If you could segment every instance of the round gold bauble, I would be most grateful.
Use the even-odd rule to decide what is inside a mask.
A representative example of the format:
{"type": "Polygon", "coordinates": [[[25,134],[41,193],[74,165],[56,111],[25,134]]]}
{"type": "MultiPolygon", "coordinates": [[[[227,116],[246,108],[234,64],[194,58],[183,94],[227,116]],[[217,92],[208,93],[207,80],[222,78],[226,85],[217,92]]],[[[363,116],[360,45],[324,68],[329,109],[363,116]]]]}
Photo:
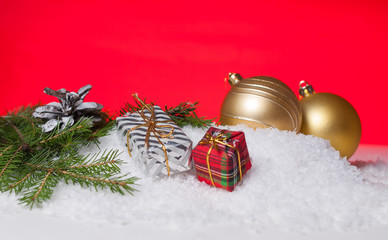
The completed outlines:
{"type": "Polygon", "coordinates": [[[315,93],[312,87],[302,80],[301,84],[305,83],[306,85],[300,88],[301,98],[300,102],[302,109],[302,117],[303,115],[302,126],[300,132],[304,134],[317,136],[329,140],[331,145],[337,150],[339,151],[341,156],[344,157],[350,158],[356,150],[359,144],[361,136],[361,124],[360,119],[356,111],[351,104],[341,97],[337,95],[329,93],[315,93]]]}
{"type": "Polygon", "coordinates": [[[279,80],[272,77],[264,76],[260,76],[243,79],[239,74],[233,73],[229,73],[229,82],[232,88],[225,98],[221,106],[220,123],[223,125],[232,125],[243,124],[255,128],[273,127],[282,130],[299,131],[302,119],[301,108],[298,99],[289,87],[279,80]]]}

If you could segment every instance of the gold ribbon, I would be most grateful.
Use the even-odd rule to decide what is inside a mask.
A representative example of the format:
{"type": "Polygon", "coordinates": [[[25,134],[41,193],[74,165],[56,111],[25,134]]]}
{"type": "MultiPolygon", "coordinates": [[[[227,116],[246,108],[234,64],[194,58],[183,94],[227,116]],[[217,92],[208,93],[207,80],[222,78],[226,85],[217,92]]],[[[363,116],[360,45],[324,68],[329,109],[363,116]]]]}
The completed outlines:
{"type": "Polygon", "coordinates": [[[173,121],[169,120],[160,121],[156,121],[155,112],[153,105],[149,104],[145,104],[136,94],[132,94],[135,100],[141,103],[141,107],[138,113],[143,119],[145,123],[132,128],[128,130],[127,135],[127,146],[129,154],[132,158],[129,145],[129,137],[130,139],[129,133],[132,131],[144,126],[148,127],[147,132],[145,138],[145,145],[148,150],[149,144],[149,137],[152,132],[156,138],[161,145],[164,152],[165,157],[168,176],[170,176],[170,170],[168,160],[167,151],[165,146],[159,138],[173,138],[172,133],[173,135],[174,127],[170,125],[156,125],[162,123],[174,123],[173,121]],[[161,130],[156,129],[158,128],[168,128],[172,129],[168,132],[161,130]],[[150,113],[150,117],[147,117],[144,112],[144,109],[147,109],[150,113]]]}
{"type": "Polygon", "coordinates": [[[201,145],[211,144],[211,146],[208,151],[207,153],[207,157],[206,158],[209,175],[213,186],[215,187],[210,167],[209,158],[211,152],[214,147],[218,152],[219,149],[218,144],[224,145],[234,149],[237,153],[239,169],[240,177],[239,182],[242,178],[242,174],[240,156],[239,150],[235,147],[225,142],[225,141],[229,139],[229,137],[225,135],[224,134],[224,130],[222,130],[221,133],[216,136],[213,137],[211,133],[207,132],[205,135],[204,139],[203,139],[198,143],[201,145]]]}

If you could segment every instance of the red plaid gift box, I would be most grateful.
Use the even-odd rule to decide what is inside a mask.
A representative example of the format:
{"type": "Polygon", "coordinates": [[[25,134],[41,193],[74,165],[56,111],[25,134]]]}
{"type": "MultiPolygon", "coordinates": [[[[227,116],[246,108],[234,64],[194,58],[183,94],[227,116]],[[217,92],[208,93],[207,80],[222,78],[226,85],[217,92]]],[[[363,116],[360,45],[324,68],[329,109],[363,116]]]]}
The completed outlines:
{"type": "Polygon", "coordinates": [[[210,185],[228,190],[229,191],[233,191],[238,182],[241,180],[243,175],[251,168],[251,164],[244,133],[239,131],[233,131],[221,130],[213,127],[212,126],[194,149],[193,149],[192,154],[197,172],[198,179],[205,182],[210,185]]]}

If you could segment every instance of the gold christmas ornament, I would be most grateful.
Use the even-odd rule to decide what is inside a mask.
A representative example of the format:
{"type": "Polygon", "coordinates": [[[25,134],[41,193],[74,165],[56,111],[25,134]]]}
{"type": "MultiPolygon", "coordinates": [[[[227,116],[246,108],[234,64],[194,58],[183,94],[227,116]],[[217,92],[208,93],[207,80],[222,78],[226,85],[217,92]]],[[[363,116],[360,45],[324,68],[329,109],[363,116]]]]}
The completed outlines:
{"type": "Polygon", "coordinates": [[[300,132],[307,135],[312,135],[329,140],[332,146],[339,151],[342,157],[350,158],[356,150],[359,144],[361,136],[361,124],[360,119],[356,111],[351,104],[341,97],[337,95],[329,93],[315,93],[314,88],[305,81],[301,81],[299,85],[300,101],[303,116],[302,125],[300,132]]]}
{"type": "Polygon", "coordinates": [[[240,74],[230,72],[228,80],[232,88],[225,98],[221,106],[220,123],[223,125],[231,125],[244,124],[254,128],[261,127],[259,128],[273,127],[282,130],[288,130],[298,132],[301,126],[302,116],[302,111],[298,99],[289,87],[279,80],[272,77],[264,76],[260,76],[243,79],[240,74]]]}

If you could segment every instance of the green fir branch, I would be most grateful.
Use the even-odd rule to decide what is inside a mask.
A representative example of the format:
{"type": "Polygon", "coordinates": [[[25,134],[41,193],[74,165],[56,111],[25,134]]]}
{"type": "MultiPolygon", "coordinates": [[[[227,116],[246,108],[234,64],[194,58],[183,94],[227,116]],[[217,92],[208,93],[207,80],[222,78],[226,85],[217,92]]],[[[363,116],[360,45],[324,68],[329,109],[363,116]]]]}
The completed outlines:
{"type": "Polygon", "coordinates": [[[92,129],[93,131],[86,140],[85,142],[87,147],[88,146],[92,144],[99,146],[100,142],[100,140],[99,142],[100,137],[109,135],[110,131],[114,128],[115,124],[114,120],[111,120],[114,118],[109,118],[108,122],[104,123],[105,124],[98,128],[95,127],[92,129]]]}
{"type": "Polygon", "coordinates": [[[35,181],[31,181],[31,186],[25,187],[25,191],[22,192],[23,196],[19,198],[20,202],[33,208],[35,205],[40,206],[44,202],[50,199],[52,195],[54,189],[58,184],[60,179],[56,177],[52,171],[48,171],[46,172],[42,172],[38,175],[34,176],[36,177],[35,181]]]}
{"type": "Polygon", "coordinates": [[[190,125],[194,127],[203,128],[209,127],[214,119],[205,119],[205,117],[198,117],[196,111],[198,103],[199,102],[192,103],[186,102],[182,102],[184,103],[181,103],[175,107],[167,108],[169,107],[165,106],[165,110],[170,117],[178,126],[183,127],[183,126],[190,125]]]}
{"type": "MultiPolygon", "coordinates": [[[[127,102],[123,105],[125,106],[121,108],[119,112],[120,115],[124,115],[128,113],[132,113],[138,111],[142,108],[142,104],[135,99],[134,98],[135,104],[130,104],[132,103],[127,102]]],[[[146,98],[144,98],[143,102],[146,103],[146,98]]],[[[154,102],[152,102],[148,104],[154,105],[154,102]]]]}
{"type": "Polygon", "coordinates": [[[133,194],[137,178],[122,173],[119,166],[123,163],[119,158],[119,151],[110,150],[84,156],[78,152],[81,147],[99,143],[98,138],[108,135],[113,126],[113,121],[107,117],[96,127],[89,118],[82,118],[77,122],[61,131],[59,129],[59,124],[51,133],[43,133],[39,126],[44,122],[31,116],[35,107],[24,107],[19,111],[11,112],[6,116],[0,118],[0,191],[5,192],[9,191],[21,196],[20,202],[31,207],[38,206],[50,199],[55,188],[60,181],[76,184],[97,189],[109,189],[113,192],[133,194]]]}

